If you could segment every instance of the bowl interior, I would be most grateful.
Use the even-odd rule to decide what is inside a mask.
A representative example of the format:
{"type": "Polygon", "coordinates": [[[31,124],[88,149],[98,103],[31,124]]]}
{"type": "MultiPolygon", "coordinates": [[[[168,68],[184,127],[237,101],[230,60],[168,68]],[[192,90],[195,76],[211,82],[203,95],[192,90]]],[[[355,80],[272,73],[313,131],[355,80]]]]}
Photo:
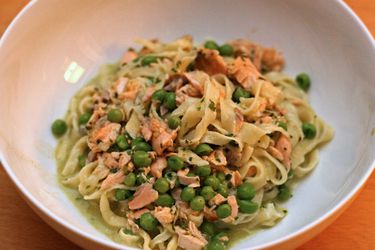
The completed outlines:
{"type": "Polygon", "coordinates": [[[372,169],[375,152],[375,139],[371,132],[375,124],[374,112],[375,98],[374,72],[375,59],[374,46],[356,19],[337,1],[302,1],[298,0],[278,1],[213,1],[188,1],[183,4],[179,1],[166,0],[158,1],[102,1],[98,0],[56,1],[38,1],[30,6],[7,33],[1,45],[0,56],[0,113],[2,117],[0,127],[0,149],[3,162],[7,170],[32,199],[59,219],[99,240],[118,247],[102,234],[95,230],[71,203],[59,187],[56,176],[56,168],[53,153],[56,142],[50,132],[50,125],[54,119],[63,116],[67,109],[69,100],[78,89],[94,75],[100,65],[117,60],[129,46],[133,46],[135,38],[157,38],[168,41],[185,34],[192,34],[198,43],[210,37],[220,42],[235,38],[248,38],[262,44],[275,47],[284,53],[287,64],[285,71],[292,76],[300,72],[308,72],[312,78],[312,87],[310,91],[310,100],[317,113],[335,129],[335,136],[332,142],[325,146],[320,153],[320,162],[316,170],[301,182],[295,191],[294,197],[284,205],[289,211],[288,216],[276,226],[241,241],[232,249],[255,248],[292,234],[323,217],[355,190],[372,169]]]}

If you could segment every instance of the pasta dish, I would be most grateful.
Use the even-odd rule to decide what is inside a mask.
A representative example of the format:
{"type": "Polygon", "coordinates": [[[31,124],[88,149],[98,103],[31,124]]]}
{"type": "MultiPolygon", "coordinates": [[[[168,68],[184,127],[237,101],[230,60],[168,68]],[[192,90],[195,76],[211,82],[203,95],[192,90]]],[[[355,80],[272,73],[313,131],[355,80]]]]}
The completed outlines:
{"type": "Polygon", "coordinates": [[[139,40],[140,50],[128,49],[118,63],[103,66],[97,76],[87,84],[72,98],[65,118],[56,120],[52,125],[52,131],[60,140],[55,154],[59,167],[59,178],[64,186],[74,190],[83,202],[97,208],[99,217],[121,243],[145,249],[219,250],[228,248],[238,230],[249,232],[257,228],[272,227],[286,215],[287,211],[282,208],[282,203],[291,197],[293,181],[304,176],[314,169],[318,162],[318,147],[332,138],[333,130],[317,115],[309,104],[306,94],[310,86],[310,77],[303,72],[294,79],[282,73],[284,58],[280,52],[243,39],[230,41],[220,46],[211,40],[196,46],[188,35],[169,43],[164,43],[157,40],[139,40]]]}

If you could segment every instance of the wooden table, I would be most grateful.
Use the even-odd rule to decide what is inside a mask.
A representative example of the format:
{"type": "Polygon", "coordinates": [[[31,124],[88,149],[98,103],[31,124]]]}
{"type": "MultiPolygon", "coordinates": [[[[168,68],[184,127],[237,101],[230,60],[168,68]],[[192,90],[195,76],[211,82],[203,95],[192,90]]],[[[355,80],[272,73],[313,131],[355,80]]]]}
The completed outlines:
{"type": "MultiPolygon", "coordinates": [[[[14,186],[2,168],[0,168],[0,249],[52,249],[56,250],[63,249],[81,249],[57,233],[40,219],[26,204],[19,196],[14,186]]],[[[319,249],[319,250],[342,249],[375,249],[375,173],[373,173],[363,190],[355,201],[344,213],[340,218],[315,238],[298,249],[300,250],[319,249]]],[[[375,0],[348,0],[346,1],[365,23],[372,33],[375,34],[375,0]]],[[[14,17],[29,0],[0,0],[0,33],[1,35],[14,17]]]]}

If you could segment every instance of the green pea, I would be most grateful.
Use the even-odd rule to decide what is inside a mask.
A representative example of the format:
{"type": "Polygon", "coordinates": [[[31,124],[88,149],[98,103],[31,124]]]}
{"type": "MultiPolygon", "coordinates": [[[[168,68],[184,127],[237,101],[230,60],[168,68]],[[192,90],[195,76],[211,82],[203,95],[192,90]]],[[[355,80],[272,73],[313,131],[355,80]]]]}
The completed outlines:
{"type": "Polygon", "coordinates": [[[228,217],[231,213],[231,207],[227,204],[223,204],[219,206],[216,209],[216,213],[219,218],[224,218],[228,217]]]}
{"type": "Polygon", "coordinates": [[[158,179],[157,179],[155,183],[154,184],[154,189],[158,191],[160,193],[166,193],[169,189],[169,184],[167,180],[163,177],[162,177],[158,179]]]}
{"type": "Polygon", "coordinates": [[[175,109],[176,107],[176,94],[172,92],[167,92],[164,98],[164,102],[163,103],[168,110],[170,110],[170,111],[175,109]]]}
{"type": "Polygon", "coordinates": [[[85,113],[81,115],[80,115],[79,119],[79,123],[80,125],[84,125],[89,121],[91,117],[91,113],[85,113]]]}
{"type": "Polygon", "coordinates": [[[203,209],[205,205],[205,201],[203,197],[201,196],[197,196],[195,197],[190,201],[190,205],[191,209],[195,211],[199,211],[203,210],[203,209]]]}
{"type": "Polygon", "coordinates": [[[84,155],[80,155],[78,158],[79,165],[82,169],[86,164],[86,159],[88,158],[84,155]]]}
{"type": "Polygon", "coordinates": [[[129,187],[133,187],[136,183],[136,175],[134,173],[130,173],[126,175],[124,179],[124,184],[129,187]]]}
{"type": "Polygon", "coordinates": [[[108,112],[107,117],[110,122],[120,123],[123,119],[124,117],[123,112],[119,109],[116,108],[112,109],[108,112]]]}
{"type": "Polygon", "coordinates": [[[305,91],[308,91],[310,87],[311,82],[310,79],[309,75],[308,75],[305,73],[301,73],[296,76],[296,80],[299,87],[305,91]]]}
{"type": "Polygon", "coordinates": [[[218,172],[216,175],[216,176],[219,180],[220,182],[224,182],[226,179],[226,177],[224,173],[222,172],[218,172]]]}
{"type": "Polygon", "coordinates": [[[157,206],[171,207],[173,206],[175,201],[174,200],[171,195],[167,194],[161,194],[155,202],[157,206]]]}
{"type": "Polygon", "coordinates": [[[206,245],[205,250],[225,250],[225,246],[224,245],[221,241],[217,240],[212,240],[206,245]]]}
{"type": "Polygon", "coordinates": [[[229,191],[227,185],[222,183],[220,183],[217,189],[217,192],[223,196],[226,197],[229,195],[229,191]]]}
{"type": "Polygon", "coordinates": [[[207,236],[211,236],[210,237],[214,235],[216,231],[215,225],[212,223],[208,221],[203,221],[203,222],[200,227],[200,231],[207,235],[207,236]]]}
{"type": "Polygon", "coordinates": [[[279,192],[277,198],[281,201],[285,201],[287,200],[292,196],[290,191],[289,187],[288,187],[285,185],[281,185],[279,188],[279,192]]]}
{"type": "Polygon", "coordinates": [[[219,48],[218,44],[214,41],[213,40],[209,40],[205,42],[204,47],[208,49],[214,50],[218,50],[219,48]]]}
{"type": "Polygon", "coordinates": [[[282,128],[286,131],[287,131],[287,123],[283,122],[279,122],[278,125],[278,126],[282,128]]]}
{"type": "Polygon", "coordinates": [[[148,212],[143,214],[142,214],[140,218],[140,226],[147,231],[151,231],[155,230],[158,224],[157,220],[155,218],[152,214],[148,212]]]}
{"type": "Polygon", "coordinates": [[[120,201],[123,200],[127,199],[128,198],[132,195],[131,191],[124,189],[117,189],[115,192],[115,196],[116,200],[120,201]]]}
{"type": "Polygon", "coordinates": [[[146,56],[142,59],[141,64],[143,66],[147,66],[153,63],[156,63],[157,61],[157,57],[153,56],[146,56]]]}
{"type": "Polygon", "coordinates": [[[170,169],[171,167],[171,170],[176,171],[177,171],[183,168],[184,167],[184,163],[183,159],[178,156],[172,156],[167,159],[167,164],[170,169]]]}
{"type": "Polygon", "coordinates": [[[237,103],[240,103],[240,98],[250,98],[251,96],[250,92],[247,91],[241,87],[237,87],[233,93],[232,96],[232,100],[237,103]]]}
{"type": "Polygon", "coordinates": [[[200,194],[203,198],[207,201],[211,200],[215,195],[215,192],[211,186],[204,186],[201,191],[200,194]]]}
{"type": "Polygon", "coordinates": [[[160,90],[156,90],[152,95],[152,100],[157,101],[161,103],[163,102],[166,96],[167,92],[163,89],[158,89],[160,90]]]}
{"type": "Polygon", "coordinates": [[[198,166],[195,168],[195,172],[198,176],[202,177],[206,177],[210,175],[211,171],[211,167],[208,165],[204,165],[202,166],[198,166]]]}
{"type": "Polygon", "coordinates": [[[214,190],[218,190],[217,189],[219,186],[220,182],[216,177],[211,175],[212,176],[209,176],[205,179],[204,184],[206,186],[211,186],[214,190]]]}
{"type": "Polygon", "coordinates": [[[195,196],[195,189],[191,187],[184,187],[186,188],[182,189],[181,194],[180,193],[181,200],[188,202],[192,200],[195,196]]]}
{"type": "Polygon", "coordinates": [[[237,202],[239,206],[239,211],[243,213],[249,214],[254,213],[256,212],[258,208],[258,204],[255,203],[249,200],[237,200],[237,202]]]}
{"type": "Polygon", "coordinates": [[[51,127],[52,133],[56,136],[62,136],[67,130],[67,125],[65,121],[61,119],[58,119],[54,121],[51,127]]]}
{"type": "Polygon", "coordinates": [[[232,46],[228,44],[224,44],[219,47],[219,51],[220,55],[225,56],[233,56],[234,52],[234,50],[232,46]]]}
{"type": "Polygon", "coordinates": [[[174,129],[178,128],[180,126],[181,122],[180,118],[177,116],[171,116],[168,120],[168,124],[169,128],[174,129]]]}
{"type": "Polygon", "coordinates": [[[303,123],[302,126],[302,130],[306,139],[312,139],[316,136],[317,130],[316,132],[316,128],[313,124],[309,123],[303,123]]]}
{"type": "Polygon", "coordinates": [[[130,149],[129,148],[130,146],[128,142],[126,137],[123,135],[119,135],[118,137],[117,135],[116,141],[116,145],[122,150],[130,149]]]}
{"type": "Polygon", "coordinates": [[[194,152],[200,156],[202,156],[210,154],[213,150],[208,144],[202,143],[203,144],[199,144],[194,150],[194,152]]]}
{"type": "Polygon", "coordinates": [[[145,167],[150,165],[152,161],[152,160],[147,152],[143,151],[135,151],[132,156],[132,160],[136,167],[145,167]]]}
{"type": "Polygon", "coordinates": [[[152,151],[152,146],[145,142],[141,142],[135,143],[133,141],[132,145],[132,149],[135,151],[152,151]]]}
{"type": "Polygon", "coordinates": [[[240,199],[250,200],[253,199],[256,193],[256,192],[252,184],[248,182],[246,182],[237,187],[237,197],[240,199]]]}

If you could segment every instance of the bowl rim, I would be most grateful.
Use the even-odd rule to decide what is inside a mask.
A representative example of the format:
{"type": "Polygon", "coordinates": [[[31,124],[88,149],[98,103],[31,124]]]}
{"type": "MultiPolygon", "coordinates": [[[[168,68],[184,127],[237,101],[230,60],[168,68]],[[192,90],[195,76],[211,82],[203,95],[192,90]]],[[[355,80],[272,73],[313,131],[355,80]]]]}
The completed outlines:
{"type": "MultiPolygon", "coordinates": [[[[66,229],[80,236],[104,246],[115,248],[127,248],[128,246],[117,243],[109,239],[100,239],[96,238],[91,234],[81,230],[75,226],[67,222],[58,216],[51,210],[46,207],[34,197],[18,179],[13,171],[11,166],[5,158],[4,154],[0,150],[0,161],[5,171],[17,188],[21,193],[23,198],[27,199],[29,205],[31,204],[49,218],[58,223],[66,229]]],[[[280,244],[302,235],[335,215],[342,208],[352,200],[365,184],[368,179],[375,168],[375,155],[373,161],[362,177],[351,191],[345,196],[332,208],[323,214],[320,218],[305,225],[295,232],[289,233],[285,236],[263,244],[256,246],[257,249],[269,248],[274,247],[280,244]]],[[[348,4],[341,0],[335,0],[334,3],[353,20],[356,24],[372,47],[372,50],[375,54],[375,40],[363,22],[348,5],[348,4]]],[[[37,0],[32,0],[27,4],[23,8],[10,23],[4,32],[0,40],[0,50],[8,39],[9,35],[22,17],[39,1],[37,0]]]]}

